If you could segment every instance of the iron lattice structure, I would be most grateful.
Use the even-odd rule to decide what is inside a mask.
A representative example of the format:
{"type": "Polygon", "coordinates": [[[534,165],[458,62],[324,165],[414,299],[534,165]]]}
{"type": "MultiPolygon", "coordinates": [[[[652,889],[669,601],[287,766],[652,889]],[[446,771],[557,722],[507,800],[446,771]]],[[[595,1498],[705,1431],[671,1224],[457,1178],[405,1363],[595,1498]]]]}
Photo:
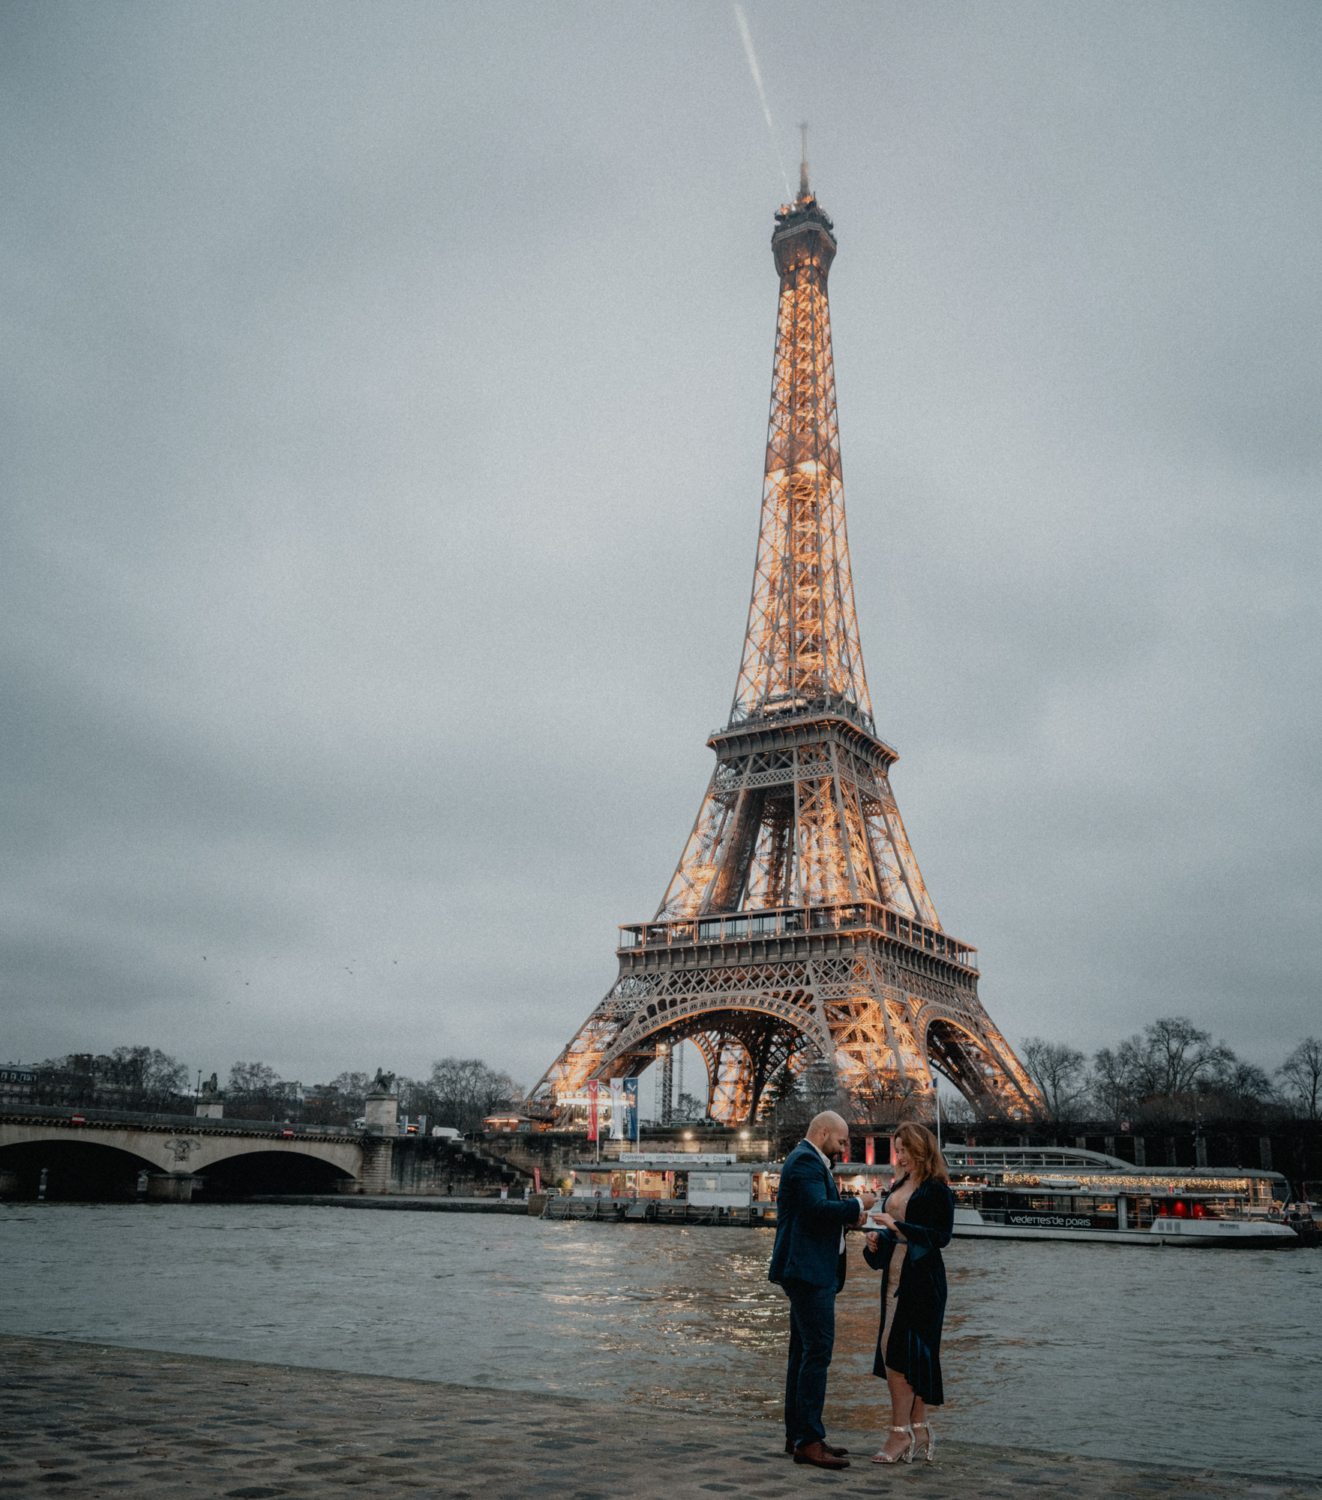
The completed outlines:
{"type": "Polygon", "coordinates": [[[589,1080],[637,1075],[659,1060],[667,1115],[673,1049],[684,1038],[696,1044],[707,1065],[709,1112],[729,1124],[756,1118],[767,1081],[786,1064],[795,1072],[823,1060],[862,1115],[932,1089],[934,1070],[946,1076],[983,1115],[1023,1116],[1042,1108],[1041,1096],[978,1000],[976,950],[944,933],[911,849],[888,779],[897,753],[877,736],[863,666],[847,545],[827,285],[836,246],[832,224],[807,186],[806,163],[797,200],[777,212],[772,244],[780,289],[760,534],[743,656],[728,725],[708,737],[718,764],[677,868],[653,921],[621,927],[618,980],[533,1091],[532,1102],[565,1118],[589,1080]]]}

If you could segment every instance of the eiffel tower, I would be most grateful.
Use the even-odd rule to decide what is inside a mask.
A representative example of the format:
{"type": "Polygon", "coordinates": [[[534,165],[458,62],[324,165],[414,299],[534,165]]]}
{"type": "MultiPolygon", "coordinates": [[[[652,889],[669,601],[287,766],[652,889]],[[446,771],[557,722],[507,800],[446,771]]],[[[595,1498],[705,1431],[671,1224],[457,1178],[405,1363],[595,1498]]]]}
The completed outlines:
{"type": "Polygon", "coordinates": [[[847,546],[827,291],[828,274],[837,249],[833,225],[810,189],[805,152],[798,198],[778,211],[771,243],[780,287],[759,544],[742,661],[728,723],[708,738],[717,766],[664,900],[651,921],[621,926],[617,981],[535,1088],[529,1103],[568,1122],[589,1081],[632,1076],[658,1062],[667,1113],[673,1049],[685,1038],[696,1044],[707,1066],[709,1113],[727,1125],[756,1119],[768,1080],[780,1069],[826,1064],[864,1118],[882,1101],[912,1101],[934,1087],[933,1071],[945,1075],[983,1116],[1024,1117],[1042,1108],[1042,1097],[978,1000],[977,950],[944,932],[914,857],[888,779],[898,754],[876,734],[861,653],[847,546]]]}

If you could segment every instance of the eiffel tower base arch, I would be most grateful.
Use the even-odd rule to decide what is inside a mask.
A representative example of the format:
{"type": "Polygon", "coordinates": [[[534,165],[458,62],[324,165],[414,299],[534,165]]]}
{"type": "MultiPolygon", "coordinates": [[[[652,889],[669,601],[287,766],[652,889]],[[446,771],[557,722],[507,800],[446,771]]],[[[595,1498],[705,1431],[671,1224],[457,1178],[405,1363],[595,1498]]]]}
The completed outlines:
{"type": "Polygon", "coordinates": [[[589,1080],[637,1076],[683,1039],[695,1043],[708,1069],[708,1112],[724,1125],[755,1121],[770,1080],[783,1066],[800,1075],[814,1060],[826,1063],[856,1119],[876,1119],[882,1106],[930,1097],[936,1072],[946,1077],[983,1116],[1025,1118],[1034,1112],[1034,1088],[976,997],[976,975],[954,962],[906,951],[866,924],[860,929],[702,947],[669,939],[657,951],[621,951],[618,980],[534,1091],[533,1100],[554,1109],[558,1100],[577,1095],[589,1080]]]}

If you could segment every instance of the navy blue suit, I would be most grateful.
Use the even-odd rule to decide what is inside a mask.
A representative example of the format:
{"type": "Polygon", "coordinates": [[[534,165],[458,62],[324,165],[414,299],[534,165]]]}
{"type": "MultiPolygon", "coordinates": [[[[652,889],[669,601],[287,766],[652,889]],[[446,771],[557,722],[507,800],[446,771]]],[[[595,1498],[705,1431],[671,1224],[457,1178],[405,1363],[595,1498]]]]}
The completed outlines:
{"type": "Polygon", "coordinates": [[[845,1255],[840,1248],[842,1229],[857,1224],[863,1211],[860,1199],[841,1199],[833,1175],[814,1146],[804,1139],[787,1157],[777,1193],[777,1226],[768,1279],[782,1285],[791,1303],[791,1332],[785,1396],[786,1436],[798,1446],[825,1440],[822,1412],[834,1340],[834,1301],[845,1280],[845,1255]]]}

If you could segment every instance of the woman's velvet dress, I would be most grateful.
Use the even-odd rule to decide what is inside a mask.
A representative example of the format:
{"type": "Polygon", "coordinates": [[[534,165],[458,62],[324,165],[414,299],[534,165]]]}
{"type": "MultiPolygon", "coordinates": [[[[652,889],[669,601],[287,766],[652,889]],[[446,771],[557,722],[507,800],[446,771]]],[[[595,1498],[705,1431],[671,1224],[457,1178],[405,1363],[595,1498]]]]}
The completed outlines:
{"type": "MultiPolygon", "coordinates": [[[[931,1177],[915,1188],[905,1209],[905,1219],[896,1221],[909,1245],[900,1272],[898,1297],[886,1349],[882,1348],[890,1263],[897,1236],[887,1229],[878,1230],[881,1240],[876,1252],[864,1247],[864,1259],[869,1266],[881,1272],[881,1318],[873,1374],[884,1379],[887,1367],[902,1375],[924,1403],[935,1406],[944,1403],[939,1351],[947,1288],[941,1250],[951,1239],[954,1204],[948,1185],[931,1177]]],[[[894,1184],[886,1198],[906,1181],[907,1177],[894,1184]]]]}

